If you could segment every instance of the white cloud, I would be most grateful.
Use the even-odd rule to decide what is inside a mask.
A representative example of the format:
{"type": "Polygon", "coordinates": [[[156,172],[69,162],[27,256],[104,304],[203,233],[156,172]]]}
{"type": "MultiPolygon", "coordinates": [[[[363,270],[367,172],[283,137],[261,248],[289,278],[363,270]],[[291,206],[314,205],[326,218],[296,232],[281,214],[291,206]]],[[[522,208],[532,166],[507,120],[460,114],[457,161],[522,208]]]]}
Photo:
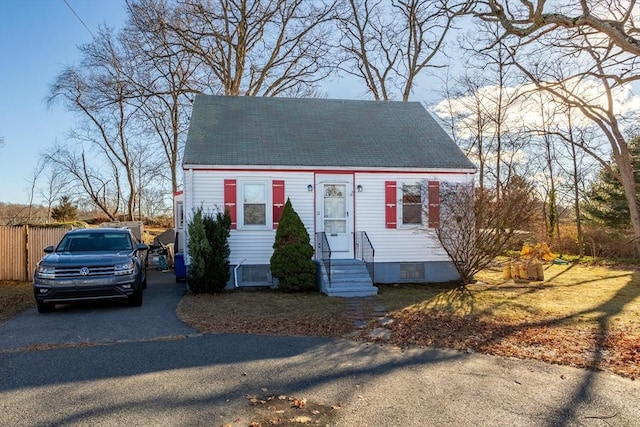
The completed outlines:
{"type": "MultiPolygon", "coordinates": [[[[442,101],[434,107],[435,114],[443,118],[456,117],[456,133],[462,138],[468,139],[481,132],[485,138],[495,137],[497,130],[496,116],[502,115],[501,131],[504,134],[516,134],[525,130],[537,130],[551,127],[566,128],[565,105],[546,91],[537,91],[534,84],[502,88],[496,85],[482,87],[473,94],[442,101]],[[504,106],[499,107],[501,98],[504,106]],[[480,130],[478,123],[483,123],[480,130]]],[[[630,85],[616,87],[612,92],[613,110],[618,118],[629,117],[640,119],[640,95],[635,94],[630,85]]],[[[583,99],[589,99],[591,105],[607,108],[607,98],[603,86],[597,81],[572,79],[565,85],[583,99]]],[[[592,121],[580,113],[576,108],[572,110],[572,123],[574,127],[589,127],[593,125],[592,121]]]]}

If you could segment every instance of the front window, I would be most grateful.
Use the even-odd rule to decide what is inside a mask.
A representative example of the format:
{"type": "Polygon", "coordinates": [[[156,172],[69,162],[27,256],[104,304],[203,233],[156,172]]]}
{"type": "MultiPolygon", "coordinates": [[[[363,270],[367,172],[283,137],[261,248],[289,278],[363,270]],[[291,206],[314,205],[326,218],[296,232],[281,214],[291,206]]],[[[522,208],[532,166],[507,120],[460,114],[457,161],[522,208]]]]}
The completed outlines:
{"type": "Polygon", "coordinates": [[[402,224],[422,224],[422,212],[423,208],[422,197],[422,190],[420,185],[403,185],[402,190],[402,224]]]}
{"type": "Polygon", "coordinates": [[[266,225],[267,221],[266,216],[266,203],[267,199],[266,194],[266,183],[244,183],[242,187],[243,213],[243,225],[266,225]]]}

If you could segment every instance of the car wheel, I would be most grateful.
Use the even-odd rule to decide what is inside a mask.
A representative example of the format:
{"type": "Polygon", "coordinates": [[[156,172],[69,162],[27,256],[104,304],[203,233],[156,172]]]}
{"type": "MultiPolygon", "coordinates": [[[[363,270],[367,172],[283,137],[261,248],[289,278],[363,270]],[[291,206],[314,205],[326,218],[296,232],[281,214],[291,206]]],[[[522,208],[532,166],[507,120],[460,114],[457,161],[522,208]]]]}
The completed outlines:
{"type": "Polygon", "coordinates": [[[47,304],[39,302],[37,302],[37,309],[39,313],[47,313],[51,312],[55,310],[55,305],[53,304],[47,304]]]}
{"type": "Polygon", "coordinates": [[[147,287],[147,271],[145,270],[144,274],[144,278],[142,284],[142,289],[146,289],[147,287]]]}
{"type": "Polygon", "coordinates": [[[143,301],[143,293],[142,289],[138,289],[134,294],[129,297],[129,304],[134,307],[138,307],[142,305],[143,301]]]}

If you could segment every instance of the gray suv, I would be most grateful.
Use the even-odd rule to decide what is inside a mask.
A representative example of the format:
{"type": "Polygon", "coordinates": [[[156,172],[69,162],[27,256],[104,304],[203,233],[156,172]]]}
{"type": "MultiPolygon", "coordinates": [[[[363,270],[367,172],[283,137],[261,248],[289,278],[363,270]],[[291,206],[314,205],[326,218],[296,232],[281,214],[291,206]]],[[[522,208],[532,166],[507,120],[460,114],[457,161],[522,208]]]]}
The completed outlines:
{"type": "Polygon", "coordinates": [[[100,300],[127,300],[131,306],[142,306],[143,292],[147,282],[146,267],[148,246],[137,242],[130,230],[123,228],[99,228],[97,229],[78,229],[67,232],[56,247],[50,246],[44,248],[45,255],[38,264],[35,272],[33,285],[38,311],[42,313],[54,310],[56,304],[63,304],[95,301],[100,300]]]}

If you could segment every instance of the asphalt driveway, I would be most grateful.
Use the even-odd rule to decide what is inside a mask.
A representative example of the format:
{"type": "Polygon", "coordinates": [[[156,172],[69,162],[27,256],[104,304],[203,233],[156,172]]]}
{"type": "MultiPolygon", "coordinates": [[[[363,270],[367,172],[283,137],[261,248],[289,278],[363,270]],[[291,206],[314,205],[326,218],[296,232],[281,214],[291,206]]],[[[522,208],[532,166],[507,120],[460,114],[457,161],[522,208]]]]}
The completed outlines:
{"type": "Polygon", "coordinates": [[[435,349],[402,349],[340,339],[232,334],[202,335],[180,322],[174,313],[185,286],[175,284],[172,273],[152,272],[142,308],[119,305],[95,305],[79,307],[65,307],[43,316],[32,309],[0,326],[0,410],[3,425],[22,426],[73,425],[118,426],[124,425],[183,426],[248,426],[255,418],[257,409],[247,399],[252,396],[279,395],[294,396],[322,406],[333,414],[329,425],[353,427],[370,426],[638,426],[640,418],[640,386],[635,382],[611,374],[542,363],[435,349]]]}
{"type": "Polygon", "coordinates": [[[63,344],[95,342],[132,341],[186,335],[196,332],[180,321],[175,314],[176,307],[185,291],[185,283],[177,284],[172,271],[161,272],[149,269],[148,286],[144,293],[144,301],[142,307],[130,307],[123,303],[97,303],[81,305],[58,305],[56,311],[40,315],[35,308],[27,310],[0,327],[0,350],[23,348],[38,345],[63,344]]]}

